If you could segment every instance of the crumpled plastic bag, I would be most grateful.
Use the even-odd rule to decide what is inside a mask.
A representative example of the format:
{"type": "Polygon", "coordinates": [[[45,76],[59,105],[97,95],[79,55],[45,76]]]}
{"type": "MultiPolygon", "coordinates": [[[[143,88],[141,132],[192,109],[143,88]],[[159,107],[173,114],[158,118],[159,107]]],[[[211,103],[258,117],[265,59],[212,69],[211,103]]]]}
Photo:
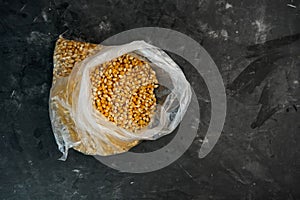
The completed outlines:
{"type": "MultiPolygon", "coordinates": [[[[58,69],[63,65],[66,60],[74,58],[74,53],[63,53],[64,58],[57,58],[58,53],[62,51],[56,47],[63,43],[66,44],[71,41],[60,38],[56,45],[54,57],[54,72],[53,83],[50,91],[49,104],[49,110],[52,127],[59,150],[63,153],[61,160],[66,160],[68,153],[68,149],[72,148],[85,154],[107,156],[125,152],[136,145],[143,140],[155,140],[172,132],[178,125],[182,119],[187,109],[191,99],[191,88],[183,73],[177,64],[162,50],[143,41],[135,41],[128,44],[117,46],[104,46],[92,44],[82,57],[76,60],[73,66],[68,69],[58,69]],[[92,102],[92,94],[90,79],[90,73],[97,66],[129,52],[147,60],[150,64],[151,68],[155,71],[159,86],[155,92],[157,103],[155,111],[150,123],[147,127],[136,133],[124,129],[107,120],[100,112],[93,107],[92,102]]],[[[82,45],[89,43],[80,43],[77,45],[78,53],[82,45]]]]}

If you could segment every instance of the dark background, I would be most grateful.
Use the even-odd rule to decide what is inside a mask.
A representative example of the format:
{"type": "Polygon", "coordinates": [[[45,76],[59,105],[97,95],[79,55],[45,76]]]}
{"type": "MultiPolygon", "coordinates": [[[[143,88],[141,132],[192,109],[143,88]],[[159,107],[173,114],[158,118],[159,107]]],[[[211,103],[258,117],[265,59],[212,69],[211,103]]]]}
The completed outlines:
{"type": "MultiPolygon", "coordinates": [[[[1,58],[0,79],[0,199],[169,199],[241,199],[245,200],[260,199],[278,199],[291,200],[300,199],[300,162],[299,158],[300,102],[299,80],[300,74],[300,2],[296,0],[250,0],[246,1],[234,0],[153,0],[118,1],[80,0],[76,1],[50,0],[33,1],[25,0],[16,1],[0,0],[0,54],[1,58]],[[108,37],[125,30],[146,26],[164,27],[176,30],[188,35],[204,46],[214,60],[222,75],[227,89],[228,111],[224,130],[217,144],[211,153],[202,160],[197,157],[210,117],[210,99],[204,82],[187,62],[177,57],[173,56],[183,70],[197,94],[201,111],[199,134],[190,148],[181,158],[171,165],[158,171],[145,174],[133,174],[121,173],[105,166],[93,158],[71,150],[67,162],[57,161],[60,155],[52,133],[48,112],[48,99],[52,78],[52,56],[55,42],[60,33],[64,33],[68,38],[99,43],[108,37]]],[[[175,133],[155,142],[145,142],[134,151],[148,151],[163,145],[173,137],[175,133]]]]}

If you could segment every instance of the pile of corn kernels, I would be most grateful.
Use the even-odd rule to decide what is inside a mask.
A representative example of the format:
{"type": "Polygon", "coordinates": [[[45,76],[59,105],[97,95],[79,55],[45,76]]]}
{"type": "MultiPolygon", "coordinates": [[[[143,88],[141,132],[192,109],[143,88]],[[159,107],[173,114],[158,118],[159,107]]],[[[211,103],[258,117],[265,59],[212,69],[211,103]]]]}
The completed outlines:
{"type": "Polygon", "coordinates": [[[91,79],[93,99],[93,106],[110,121],[114,123],[118,126],[130,131],[136,132],[142,128],[148,126],[154,113],[156,105],[156,98],[154,92],[158,82],[154,71],[150,66],[148,62],[141,59],[134,55],[126,54],[96,67],[94,71],[91,74],[91,79]]]}
{"type": "MultiPolygon", "coordinates": [[[[148,63],[134,55],[125,54],[101,65],[95,68],[91,75],[92,89],[93,98],[92,102],[96,109],[105,116],[108,120],[125,129],[135,132],[144,127],[148,126],[154,113],[156,104],[156,100],[154,92],[154,88],[158,87],[155,73],[148,63]]],[[[76,63],[80,62],[89,56],[97,52],[102,47],[99,45],[65,39],[61,37],[57,40],[54,55],[54,67],[53,74],[54,76],[53,83],[57,77],[65,77],[69,75],[76,63]]]]}

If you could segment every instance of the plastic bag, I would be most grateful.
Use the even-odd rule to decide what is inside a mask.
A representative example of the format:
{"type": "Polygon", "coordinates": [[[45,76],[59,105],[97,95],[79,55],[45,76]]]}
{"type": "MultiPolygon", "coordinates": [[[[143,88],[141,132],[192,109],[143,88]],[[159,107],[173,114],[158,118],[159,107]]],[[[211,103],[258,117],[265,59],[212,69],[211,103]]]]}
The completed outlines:
{"type": "MultiPolygon", "coordinates": [[[[174,61],[162,50],[143,41],[135,41],[128,44],[117,46],[93,46],[93,50],[91,54],[81,61],[80,58],[68,75],[62,76],[54,78],[50,93],[49,104],[50,117],[54,134],[60,151],[63,153],[62,160],[67,159],[68,148],[73,148],[83,153],[90,155],[99,155],[106,156],[125,152],[143,140],[154,140],[172,132],[181,121],[188,107],[191,97],[191,91],[190,86],[183,73],[174,61]],[[94,71],[96,67],[125,54],[130,54],[135,55],[149,63],[151,68],[155,71],[159,86],[155,92],[157,100],[155,111],[152,116],[150,124],[137,132],[133,132],[123,128],[108,120],[92,105],[92,89],[90,74],[94,71]]],[[[127,106],[124,106],[124,113],[128,112],[127,106]]],[[[137,88],[142,86],[137,84],[137,88]]]]}

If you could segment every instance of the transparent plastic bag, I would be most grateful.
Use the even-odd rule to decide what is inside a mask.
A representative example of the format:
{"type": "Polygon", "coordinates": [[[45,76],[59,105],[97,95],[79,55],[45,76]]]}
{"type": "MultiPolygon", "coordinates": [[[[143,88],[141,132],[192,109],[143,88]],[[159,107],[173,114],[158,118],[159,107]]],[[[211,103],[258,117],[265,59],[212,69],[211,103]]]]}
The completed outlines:
{"type": "MultiPolygon", "coordinates": [[[[73,148],[83,153],[90,155],[99,155],[106,156],[125,152],[143,140],[155,140],[170,133],[175,129],[182,119],[188,107],[191,97],[191,91],[190,86],[183,73],[174,61],[162,50],[143,41],[135,41],[128,44],[117,46],[100,46],[93,54],[80,62],[76,63],[69,76],[57,78],[53,83],[50,93],[49,105],[50,117],[54,134],[60,151],[63,153],[62,160],[67,159],[68,148],[73,148]],[[108,120],[92,105],[92,85],[90,75],[98,65],[105,63],[125,54],[129,54],[134,55],[147,62],[155,72],[159,87],[154,91],[157,99],[156,106],[154,113],[149,124],[135,133],[123,128],[108,120]]],[[[129,81],[125,79],[119,82],[120,94],[124,93],[122,85],[129,81]]],[[[128,112],[128,107],[127,102],[122,112],[128,112]]],[[[136,85],[137,89],[143,85],[136,85]]]]}

